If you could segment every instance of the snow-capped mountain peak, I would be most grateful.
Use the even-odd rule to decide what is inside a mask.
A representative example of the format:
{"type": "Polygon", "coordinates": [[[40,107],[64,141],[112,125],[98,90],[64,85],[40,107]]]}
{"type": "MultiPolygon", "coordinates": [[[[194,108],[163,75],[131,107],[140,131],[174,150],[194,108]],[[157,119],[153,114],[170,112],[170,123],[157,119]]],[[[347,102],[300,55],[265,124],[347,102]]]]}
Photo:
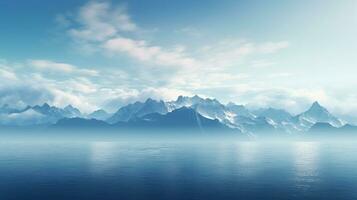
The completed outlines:
{"type": "Polygon", "coordinates": [[[316,101],[311,106],[308,110],[304,112],[297,116],[296,116],[298,123],[302,129],[308,129],[314,125],[316,123],[328,123],[336,127],[340,127],[344,125],[344,122],[331,114],[326,108],[322,106],[316,101]]]}
{"type": "Polygon", "coordinates": [[[111,123],[124,122],[128,121],[134,117],[139,117],[143,116],[147,114],[154,113],[165,114],[169,111],[168,110],[167,106],[164,101],[160,100],[160,101],[153,100],[155,99],[148,98],[144,103],[140,102],[136,102],[132,104],[122,107],[109,118],[108,118],[107,122],[111,123]]]}

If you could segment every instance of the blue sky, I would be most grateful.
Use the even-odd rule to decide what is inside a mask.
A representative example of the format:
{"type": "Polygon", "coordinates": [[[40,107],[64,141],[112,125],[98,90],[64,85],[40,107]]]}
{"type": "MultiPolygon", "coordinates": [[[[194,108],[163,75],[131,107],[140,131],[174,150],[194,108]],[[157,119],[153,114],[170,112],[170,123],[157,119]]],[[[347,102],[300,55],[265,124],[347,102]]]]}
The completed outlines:
{"type": "Polygon", "coordinates": [[[354,87],[357,83],[356,68],[357,2],[353,0],[332,1],[314,0],[289,1],[277,0],[268,1],[246,0],[169,1],[165,0],[95,1],[79,1],[3,0],[0,4],[0,78],[4,84],[0,86],[0,104],[10,103],[19,106],[48,102],[60,106],[72,104],[87,112],[103,107],[107,110],[113,111],[123,104],[137,100],[142,100],[149,97],[168,100],[173,99],[180,95],[199,95],[217,98],[225,103],[231,101],[254,107],[265,107],[269,106],[288,109],[291,113],[297,113],[307,108],[311,102],[318,100],[335,113],[350,119],[357,111],[357,94],[354,87]]]}

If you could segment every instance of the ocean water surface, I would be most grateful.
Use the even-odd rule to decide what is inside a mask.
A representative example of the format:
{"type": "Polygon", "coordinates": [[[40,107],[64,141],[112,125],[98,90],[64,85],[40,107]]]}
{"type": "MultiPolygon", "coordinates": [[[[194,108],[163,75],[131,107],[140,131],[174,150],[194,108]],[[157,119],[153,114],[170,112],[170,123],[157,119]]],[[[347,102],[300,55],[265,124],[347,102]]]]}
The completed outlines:
{"type": "Polygon", "coordinates": [[[351,142],[213,142],[132,142],[56,142],[52,141],[32,142],[8,142],[2,141],[0,145],[0,200],[47,199],[55,200],[60,199],[90,200],[96,199],[214,199],[357,199],[357,143],[351,142]]]}

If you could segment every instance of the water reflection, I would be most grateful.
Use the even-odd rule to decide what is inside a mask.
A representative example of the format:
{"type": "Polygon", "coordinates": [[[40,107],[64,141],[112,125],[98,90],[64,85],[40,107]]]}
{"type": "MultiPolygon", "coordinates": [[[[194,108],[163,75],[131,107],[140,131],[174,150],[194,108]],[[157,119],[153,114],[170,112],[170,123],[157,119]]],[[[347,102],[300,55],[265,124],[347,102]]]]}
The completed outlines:
{"type": "Polygon", "coordinates": [[[315,142],[299,142],[294,144],[293,148],[294,152],[294,160],[295,172],[296,178],[298,182],[298,186],[307,187],[313,182],[316,181],[316,177],[318,176],[318,165],[319,147],[319,143],[315,142]]]}
{"type": "Polygon", "coordinates": [[[259,166],[257,165],[258,159],[257,161],[257,157],[259,153],[259,143],[253,142],[241,142],[237,144],[237,150],[238,158],[237,163],[240,169],[239,172],[240,175],[249,176],[256,174],[259,166]]]}
{"type": "Polygon", "coordinates": [[[117,143],[109,142],[95,142],[90,145],[91,151],[90,159],[92,172],[96,173],[100,173],[113,168],[116,164],[117,166],[119,162],[117,158],[118,154],[118,145],[117,143]]]}
{"type": "Polygon", "coordinates": [[[253,164],[255,161],[256,163],[256,157],[258,153],[258,146],[259,144],[255,142],[239,142],[241,143],[237,144],[237,150],[239,157],[239,162],[244,165],[247,164],[253,164]]]}
{"type": "Polygon", "coordinates": [[[131,199],[190,199],[241,199],[356,199],[357,177],[357,160],[356,155],[357,147],[354,143],[349,145],[319,143],[311,142],[287,143],[245,142],[224,144],[206,143],[202,144],[160,143],[129,143],[123,142],[115,143],[107,142],[81,143],[50,143],[0,144],[0,199],[131,199]]]}

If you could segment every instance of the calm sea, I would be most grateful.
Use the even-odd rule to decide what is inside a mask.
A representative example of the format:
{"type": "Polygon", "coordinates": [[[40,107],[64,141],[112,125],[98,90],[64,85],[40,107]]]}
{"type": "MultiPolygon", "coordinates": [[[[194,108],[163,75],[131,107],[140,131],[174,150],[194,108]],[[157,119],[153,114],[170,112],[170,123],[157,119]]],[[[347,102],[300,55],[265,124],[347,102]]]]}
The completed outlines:
{"type": "Polygon", "coordinates": [[[260,142],[208,142],[204,143],[146,142],[9,142],[2,141],[0,145],[0,200],[7,200],[14,199],[19,200],[31,199],[36,200],[72,200],[141,199],[167,200],[176,199],[317,199],[357,199],[357,143],[307,142],[264,143],[260,142]]]}

